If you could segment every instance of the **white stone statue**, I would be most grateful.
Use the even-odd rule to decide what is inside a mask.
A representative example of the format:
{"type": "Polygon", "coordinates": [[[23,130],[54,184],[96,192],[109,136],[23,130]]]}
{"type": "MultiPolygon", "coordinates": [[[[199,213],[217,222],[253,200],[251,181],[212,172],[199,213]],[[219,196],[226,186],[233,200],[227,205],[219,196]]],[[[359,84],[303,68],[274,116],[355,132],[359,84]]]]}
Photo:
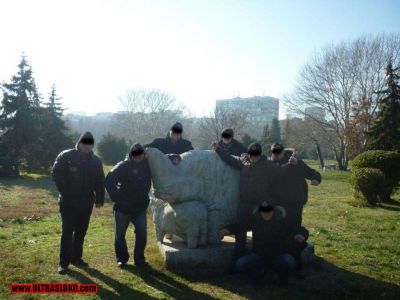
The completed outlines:
{"type": "Polygon", "coordinates": [[[174,234],[184,240],[189,248],[196,248],[199,246],[205,246],[207,242],[207,212],[204,204],[198,201],[190,201],[174,204],[171,205],[164,201],[153,197],[151,200],[151,209],[153,213],[153,220],[155,227],[155,232],[157,241],[162,242],[164,238],[165,234],[174,234]]]}
{"type": "Polygon", "coordinates": [[[169,159],[161,152],[157,149],[152,148],[148,148],[146,152],[153,178],[153,187],[155,197],[163,200],[173,205],[177,203],[192,201],[199,201],[205,205],[207,212],[207,244],[216,244],[220,242],[221,238],[218,231],[225,226],[235,221],[239,199],[239,172],[224,163],[214,151],[202,150],[192,150],[181,155],[182,161],[177,165],[173,165],[169,159]]]}

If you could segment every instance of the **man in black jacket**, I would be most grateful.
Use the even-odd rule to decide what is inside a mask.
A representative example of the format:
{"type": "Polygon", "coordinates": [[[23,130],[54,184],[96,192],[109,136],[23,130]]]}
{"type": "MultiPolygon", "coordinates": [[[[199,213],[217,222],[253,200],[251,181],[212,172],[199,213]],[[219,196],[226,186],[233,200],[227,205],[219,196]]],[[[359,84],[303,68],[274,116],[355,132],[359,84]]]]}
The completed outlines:
{"type": "Polygon", "coordinates": [[[149,194],[151,186],[151,174],[147,159],[145,158],[144,149],[140,144],[133,144],[129,153],[127,159],[117,164],[108,174],[105,181],[105,185],[111,199],[114,203],[115,239],[115,252],[118,267],[124,267],[128,261],[129,257],[125,235],[130,222],[132,222],[135,228],[135,236],[134,261],[136,266],[147,266],[144,254],[147,241],[147,224],[146,211],[149,204],[149,194]]]}
{"type": "Polygon", "coordinates": [[[79,138],[75,149],[66,150],[60,153],[56,159],[52,171],[52,177],[59,191],[59,203],[62,222],[62,230],[60,252],[60,258],[58,272],[61,274],[65,274],[70,263],[82,266],[87,266],[87,263],[82,260],[83,245],[94,203],[98,207],[103,206],[105,193],[104,188],[104,174],[101,160],[93,153],[94,140],[93,136],[90,132],[86,132],[79,138]]]}
{"type": "Polygon", "coordinates": [[[236,156],[241,156],[242,154],[247,152],[247,150],[245,146],[234,138],[234,133],[232,129],[230,128],[226,128],[222,131],[221,135],[221,139],[219,142],[219,148],[222,150],[226,151],[228,154],[236,156]]]}
{"type": "MultiPolygon", "coordinates": [[[[253,210],[259,206],[262,201],[266,201],[272,204],[276,199],[276,184],[275,182],[280,169],[276,166],[262,154],[262,146],[258,143],[253,143],[249,146],[247,156],[241,156],[241,158],[229,155],[226,151],[222,150],[215,141],[212,145],[216,152],[225,163],[241,171],[240,178],[240,202],[237,216],[238,220],[246,220],[252,214],[253,210]]],[[[242,231],[238,230],[235,235],[235,260],[245,254],[246,250],[246,231],[242,231]]]]}
{"type": "MultiPolygon", "coordinates": [[[[302,220],[303,208],[308,199],[308,187],[306,179],[310,180],[311,185],[318,186],[321,182],[321,174],[308,166],[301,160],[297,158],[294,150],[290,149],[285,149],[280,143],[274,143],[271,147],[272,154],[271,158],[275,165],[279,166],[282,170],[281,174],[281,178],[278,183],[277,181],[279,205],[285,207],[287,214],[286,222],[288,227],[295,229],[302,226],[302,220]]],[[[299,272],[301,269],[301,249],[297,249],[299,250],[292,253],[297,262],[299,272]]],[[[303,274],[298,273],[299,277],[303,277],[303,274]]]]}
{"type": "Polygon", "coordinates": [[[277,273],[279,280],[279,284],[283,286],[287,285],[289,272],[295,268],[296,262],[292,254],[293,248],[304,248],[308,237],[308,232],[305,228],[301,227],[293,229],[285,226],[285,211],[283,207],[273,206],[264,202],[250,215],[248,220],[239,220],[238,223],[233,224],[221,230],[221,236],[245,230],[252,230],[253,238],[253,247],[251,253],[240,258],[236,261],[236,268],[240,271],[244,272],[258,284],[266,283],[264,275],[268,271],[272,270],[277,273]]]}
{"type": "Polygon", "coordinates": [[[280,167],[283,167],[281,174],[281,179],[278,184],[278,192],[281,200],[282,201],[278,204],[284,206],[288,214],[287,219],[295,226],[301,226],[302,222],[302,215],[303,207],[306,203],[308,199],[308,187],[306,179],[310,180],[312,185],[318,186],[321,182],[321,174],[308,166],[301,160],[297,158],[294,150],[286,149],[279,143],[274,143],[271,147],[272,154],[271,158],[274,164],[280,167]]]}
{"type": "Polygon", "coordinates": [[[187,140],[182,138],[183,128],[182,123],[176,122],[171,128],[166,138],[158,138],[149,144],[144,145],[145,148],[149,147],[158,149],[165,154],[181,154],[189,151],[193,149],[191,142],[187,140]]]}

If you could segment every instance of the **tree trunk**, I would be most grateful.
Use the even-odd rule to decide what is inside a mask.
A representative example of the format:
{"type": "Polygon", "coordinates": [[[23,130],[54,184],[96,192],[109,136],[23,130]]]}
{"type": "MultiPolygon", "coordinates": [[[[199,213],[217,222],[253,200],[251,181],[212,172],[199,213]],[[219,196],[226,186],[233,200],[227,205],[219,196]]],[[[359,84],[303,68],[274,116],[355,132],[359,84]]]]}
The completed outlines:
{"type": "Polygon", "coordinates": [[[317,140],[315,139],[314,141],[316,148],[318,156],[320,162],[320,166],[321,170],[323,170],[325,165],[324,166],[324,161],[322,155],[321,149],[319,144],[317,140]]]}

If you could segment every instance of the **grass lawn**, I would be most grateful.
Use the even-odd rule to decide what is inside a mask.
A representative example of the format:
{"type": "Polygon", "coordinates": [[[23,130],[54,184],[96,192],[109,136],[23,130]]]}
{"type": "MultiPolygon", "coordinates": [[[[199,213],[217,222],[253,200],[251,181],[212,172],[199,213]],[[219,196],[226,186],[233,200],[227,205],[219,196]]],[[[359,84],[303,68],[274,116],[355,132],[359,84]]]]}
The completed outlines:
{"type": "MultiPolygon", "coordinates": [[[[14,180],[1,180],[0,185],[0,299],[35,299],[39,298],[62,299],[71,299],[66,295],[10,295],[8,284],[13,283],[49,282],[66,282],[97,283],[100,289],[97,295],[87,296],[79,295],[72,298],[107,299],[261,299],[400,299],[400,194],[395,195],[395,202],[376,208],[371,208],[359,205],[352,199],[352,193],[348,183],[349,173],[337,171],[331,171],[323,174],[323,183],[317,187],[310,186],[310,198],[304,212],[304,224],[310,231],[310,241],[316,245],[316,253],[318,257],[315,263],[306,268],[306,278],[302,281],[292,280],[288,289],[272,288],[256,288],[239,275],[229,275],[209,277],[177,274],[166,270],[156,244],[152,225],[149,218],[149,234],[146,255],[152,268],[146,271],[130,266],[125,270],[118,269],[114,264],[112,207],[108,202],[103,208],[94,210],[89,229],[85,242],[84,257],[90,264],[90,268],[80,269],[73,267],[68,275],[57,275],[57,269],[61,221],[59,215],[54,186],[46,176],[30,174],[14,180]],[[39,220],[27,220],[23,218],[38,215],[39,220]]],[[[133,240],[133,231],[131,227],[127,236],[129,240],[133,240]]]]}

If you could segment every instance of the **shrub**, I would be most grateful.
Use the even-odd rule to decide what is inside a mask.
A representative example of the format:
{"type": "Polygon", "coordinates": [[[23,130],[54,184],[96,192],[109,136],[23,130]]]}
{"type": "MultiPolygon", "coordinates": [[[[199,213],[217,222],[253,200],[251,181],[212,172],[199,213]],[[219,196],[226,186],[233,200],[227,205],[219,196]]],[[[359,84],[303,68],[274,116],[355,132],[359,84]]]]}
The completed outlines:
{"type": "Polygon", "coordinates": [[[351,183],[355,191],[355,197],[367,200],[369,204],[375,206],[382,194],[382,188],[384,184],[385,180],[385,174],[381,170],[374,168],[359,168],[353,170],[351,177],[351,183]]]}
{"type": "Polygon", "coordinates": [[[99,154],[105,164],[115,164],[120,161],[123,160],[127,152],[128,148],[127,144],[124,138],[121,139],[109,133],[103,137],[98,144],[97,147],[98,154],[99,154]]]}
{"type": "Polygon", "coordinates": [[[380,188],[380,197],[382,201],[386,201],[390,200],[390,196],[399,185],[400,177],[400,153],[392,151],[374,150],[364,152],[359,155],[353,160],[352,165],[354,172],[358,169],[367,168],[372,168],[380,170],[384,175],[385,179],[380,188]]]}

